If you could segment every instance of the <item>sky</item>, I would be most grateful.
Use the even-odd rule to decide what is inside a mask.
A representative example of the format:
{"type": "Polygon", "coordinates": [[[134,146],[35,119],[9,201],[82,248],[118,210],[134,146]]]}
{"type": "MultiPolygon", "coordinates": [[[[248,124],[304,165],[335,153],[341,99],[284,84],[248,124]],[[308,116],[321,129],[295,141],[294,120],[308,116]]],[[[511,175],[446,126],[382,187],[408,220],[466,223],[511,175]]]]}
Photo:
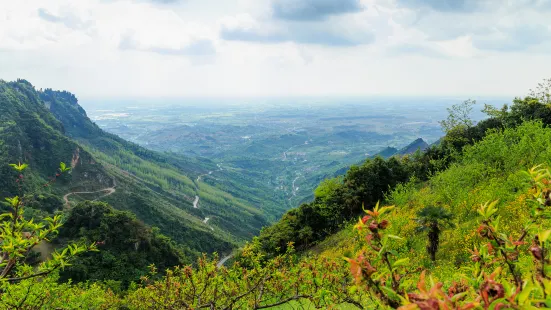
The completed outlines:
{"type": "Polygon", "coordinates": [[[523,96],[543,79],[551,77],[551,0],[16,0],[0,0],[0,79],[11,80],[25,78],[39,88],[65,89],[74,93],[80,98],[119,98],[281,96],[474,96],[523,96]]]}

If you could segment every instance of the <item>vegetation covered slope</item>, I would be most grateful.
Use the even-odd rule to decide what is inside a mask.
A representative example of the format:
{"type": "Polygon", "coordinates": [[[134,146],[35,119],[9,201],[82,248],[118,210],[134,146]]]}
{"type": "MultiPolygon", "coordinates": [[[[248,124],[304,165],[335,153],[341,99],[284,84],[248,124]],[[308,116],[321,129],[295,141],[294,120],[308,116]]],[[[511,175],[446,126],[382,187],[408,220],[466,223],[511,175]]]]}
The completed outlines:
{"type": "Polygon", "coordinates": [[[12,182],[16,174],[8,165],[9,163],[26,162],[36,167],[24,184],[30,187],[43,184],[58,167],[60,161],[70,164],[75,168],[70,175],[66,175],[58,180],[59,190],[69,188],[72,180],[79,180],[80,186],[92,189],[112,186],[112,179],[104,173],[100,165],[95,164],[90,154],[82,152],[77,160],[73,161],[78,145],[63,134],[64,130],[63,126],[45,107],[31,84],[22,80],[10,83],[0,82],[0,145],[1,149],[0,157],[2,177],[0,187],[1,195],[5,197],[17,191],[17,185],[12,182]]]}
{"type": "Polygon", "coordinates": [[[141,276],[148,273],[150,264],[154,264],[162,270],[191,262],[190,258],[185,256],[174,242],[160,233],[158,228],[152,229],[136,219],[135,215],[129,212],[116,210],[104,203],[87,201],[78,204],[71,210],[60,231],[55,243],[64,243],[69,240],[82,242],[86,244],[97,242],[99,251],[86,253],[80,257],[70,266],[62,271],[60,275],[61,281],[66,281],[70,279],[75,282],[112,280],[126,288],[132,282],[138,282],[141,276]]]}
{"type": "Polygon", "coordinates": [[[47,181],[60,162],[64,162],[72,168],[70,173],[62,176],[56,181],[56,186],[39,191],[43,199],[50,197],[55,202],[49,203],[48,212],[59,211],[61,206],[73,206],[77,201],[99,199],[109,203],[117,209],[130,211],[147,224],[159,227],[162,232],[184,246],[188,255],[195,256],[202,252],[228,251],[239,242],[251,236],[266,223],[259,211],[246,202],[207,184],[197,184],[191,179],[201,172],[194,168],[196,163],[146,150],[102,131],[86,117],[84,110],[77,104],[73,95],[66,92],[38,91],[27,81],[19,80],[15,82],[0,82],[0,164],[2,177],[0,189],[2,197],[8,197],[20,191],[13,181],[17,175],[8,167],[10,163],[25,162],[33,168],[26,178],[23,190],[39,187],[47,181]],[[201,198],[198,208],[194,208],[195,194],[201,198]],[[203,221],[205,217],[212,217],[207,226],[203,221]]]}
{"type": "MultiPolygon", "coordinates": [[[[270,197],[259,201],[241,188],[231,187],[233,183],[213,184],[202,182],[201,176],[208,175],[209,171],[220,170],[213,162],[207,159],[188,158],[174,154],[162,153],[151,151],[106,132],[100,128],[89,119],[74,95],[68,92],[47,89],[40,93],[41,98],[56,118],[62,122],[68,135],[75,140],[99,160],[115,170],[120,169],[130,174],[142,183],[164,196],[171,198],[170,202],[186,212],[203,220],[208,217],[210,226],[202,225],[206,229],[215,228],[218,234],[221,230],[230,233],[234,242],[245,240],[250,238],[264,226],[268,224],[262,206],[270,197]],[[193,207],[196,195],[201,199],[197,208],[193,207]]],[[[115,193],[106,199],[115,206],[119,193],[115,193]]],[[[154,224],[162,228],[162,221],[158,221],[154,224]]],[[[135,208],[130,210],[139,215],[140,211],[135,208]]],[[[128,199],[123,196],[119,199],[128,199]]]]}
{"type": "Polygon", "coordinates": [[[485,109],[491,117],[476,124],[467,119],[457,119],[456,114],[472,109],[473,101],[467,101],[450,109],[450,118],[443,123],[450,124],[446,134],[438,145],[433,145],[424,151],[404,156],[393,156],[385,160],[381,157],[369,159],[360,165],[352,166],[345,175],[323,181],[316,190],[314,200],[286,213],[279,222],[262,230],[259,237],[267,256],[285,252],[286,245],[293,241],[298,249],[307,248],[343,228],[352,217],[361,213],[364,207],[368,207],[385,198],[385,193],[398,185],[411,180],[415,183],[427,181],[437,173],[443,171],[461,159],[464,148],[471,145],[484,138],[488,131],[509,128],[514,128],[526,120],[538,120],[546,124],[551,121],[549,114],[549,106],[536,97],[529,96],[523,99],[515,99],[511,108],[505,106],[501,111],[486,105],[485,109]]]}
{"type": "MultiPolygon", "coordinates": [[[[292,307],[383,309],[393,308],[410,309],[530,309],[551,307],[551,272],[549,250],[551,215],[551,129],[547,126],[551,121],[546,116],[551,106],[540,98],[530,97],[516,100],[511,109],[504,109],[487,121],[474,126],[459,122],[452,126],[440,145],[411,157],[369,160],[361,167],[355,167],[343,178],[326,181],[316,192],[316,201],[292,212],[310,215],[284,219],[276,225],[289,228],[290,234],[284,234],[284,249],[265,245],[271,241],[265,233],[244,247],[233,266],[217,268],[215,260],[200,259],[196,267],[182,267],[168,271],[160,281],[144,277],[142,284],[121,297],[99,284],[78,287],[52,283],[51,278],[40,281],[34,278],[24,279],[15,284],[4,285],[2,299],[5,304],[32,303],[39,294],[49,297],[40,301],[50,307],[64,307],[58,301],[63,298],[67,304],[90,308],[171,309],[254,309],[275,308],[286,304],[292,307]],[[296,232],[307,226],[317,228],[331,223],[328,219],[334,215],[343,217],[343,223],[332,228],[339,233],[311,234],[319,242],[309,253],[295,254],[296,232]],[[395,206],[382,207],[374,195],[395,206]],[[344,219],[349,215],[357,220],[355,227],[344,219]],[[331,204],[326,204],[327,199],[349,199],[331,204]],[[405,183],[396,180],[409,175],[405,183]]],[[[305,251],[310,245],[301,244],[305,251]]]]}

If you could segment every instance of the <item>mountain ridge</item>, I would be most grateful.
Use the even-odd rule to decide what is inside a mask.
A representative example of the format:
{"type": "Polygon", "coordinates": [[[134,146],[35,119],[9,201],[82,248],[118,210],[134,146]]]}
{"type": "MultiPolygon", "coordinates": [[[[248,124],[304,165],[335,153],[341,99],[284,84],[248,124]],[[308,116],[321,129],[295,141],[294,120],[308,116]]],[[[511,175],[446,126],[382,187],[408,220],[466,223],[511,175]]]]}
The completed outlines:
{"type": "MultiPolygon", "coordinates": [[[[102,130],[88,118],[86,111],[78,104],[77,97],[67,91],[37,90],[26,79],[13,82],[0,82],[0,99],[3,125],[0,130],[4,135],[5,143],[0,143],[2,171],[10,174],[6,164],[19,161],[27,162],[37,170],[30,178],[36,184],[47,178],[48,173],[55,170],[60,161],[70,163],[73,168],[70,175],[61,180],[51,191],[60,196],[75,192],[92,192],[117,186],[117,191],[101,199],[118,209],[131,211],[147,224],[160,227],[161,231],[178,242],[189,246],[189,253],[228,251],[239,243],[251,237],[268,223],[263,217],[261,212],[247,203],[202,182],[193,182],[198,175],[216,167],[213,162],[188,159],[178,156],[150,151],[102,130]],[[202,198],[198,209],[193,208],[194,196],[202,198]],[[212,218],[207,224],[203,222],[205,217],[212,218]]],[[[5,181],[3,193],[6,197],[16,189],[5,181]]],[[[79,201],[78,195],[70,195],[68,199],[79,201]]]]}

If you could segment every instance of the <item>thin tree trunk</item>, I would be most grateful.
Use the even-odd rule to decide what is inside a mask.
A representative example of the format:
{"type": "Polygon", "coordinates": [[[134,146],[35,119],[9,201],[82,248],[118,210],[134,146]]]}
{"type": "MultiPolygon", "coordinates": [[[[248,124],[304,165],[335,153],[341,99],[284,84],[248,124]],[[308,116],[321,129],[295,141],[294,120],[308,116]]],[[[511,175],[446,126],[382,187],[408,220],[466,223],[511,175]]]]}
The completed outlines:
{"type": "Polygon", "coordinates": [[[437,222],[433,222],[430,226],[430,230],[428,235],[429,239],[429,244],[427,247],[427,249],[433,262],[436,261],[436,254],[438,250],[439,242],[439,238],[440,230],[437,222]]]}

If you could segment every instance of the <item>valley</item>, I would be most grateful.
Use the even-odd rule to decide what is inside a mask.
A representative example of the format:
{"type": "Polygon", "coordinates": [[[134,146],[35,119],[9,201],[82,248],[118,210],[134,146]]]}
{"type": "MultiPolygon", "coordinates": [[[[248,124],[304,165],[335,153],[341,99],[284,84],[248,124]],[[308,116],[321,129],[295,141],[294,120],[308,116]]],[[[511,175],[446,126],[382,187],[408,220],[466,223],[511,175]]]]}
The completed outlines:
{"type": "MultiPolygon", "coordinates": [[[[285,211],[313,198],[313,190],[323,179],[341,174],[351,165],[360,163],[367,158],[379,155],[386,157],[392,155],[391,149],[400,150],[419,138],[429,144],[438,140],[443,134],[438,121],[446,117],[446,108],[461,100],[454,98],[414,98],[335,98],[331,99],[299,98],[240,99],[200,100],[186,99],[163,102],[150,101],[122,102],[83,102],[84,107],[89,106],[88,114],[102,129],[153,150],[197,158],[206,158],[216,163],[216,169],[207,171],[197,176],[195,182],[226,189],[230,182],[235,186],[248,188],[266,195],[261,207],[266,212],[267,219],[274,221],[285,211]]],[[[481,98],[484,103],[498,105],[507,99],[491,98],[481,98]]],[[[473,119],[478,120],[484,118],[479,108],[474,110],[473,119]]],[[[416,152],[417,147],[413,147],[408,153],[416,152]]],[[[192,206],[197,209],[197,197],[192,206]]]]}

